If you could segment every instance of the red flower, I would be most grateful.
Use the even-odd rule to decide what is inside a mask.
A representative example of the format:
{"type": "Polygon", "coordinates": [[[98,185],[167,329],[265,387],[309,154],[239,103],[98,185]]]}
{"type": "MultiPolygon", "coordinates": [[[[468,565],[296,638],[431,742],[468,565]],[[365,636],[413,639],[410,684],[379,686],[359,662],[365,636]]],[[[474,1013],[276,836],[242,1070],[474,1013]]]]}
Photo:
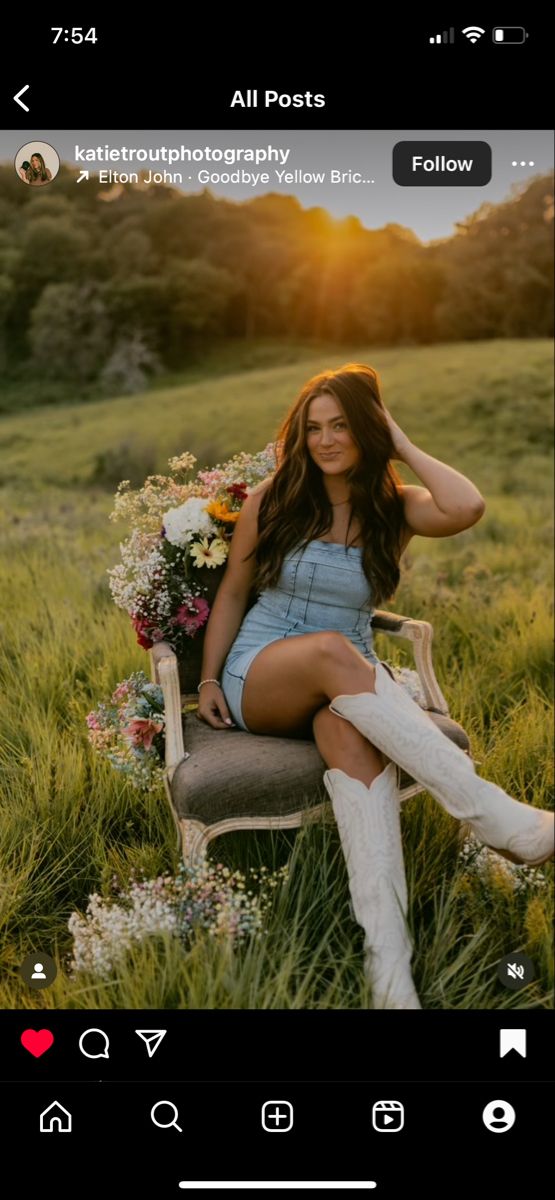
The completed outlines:
{"type": "Polygon", "coordinates": [[[232,485],[227,487],[226,490],[232,496],[242,501],[247,498],[247,484],[242,482],[241,483],[232,485]]]}
{"type": "Polygon", "coordinates": [[[133,616],[132,619],[132,623],[137,633],[137,641],[140,646],[147,650],[153,646],[153,642],[147,632],[150,628],[149,622],[144,618],[133,616]]]}

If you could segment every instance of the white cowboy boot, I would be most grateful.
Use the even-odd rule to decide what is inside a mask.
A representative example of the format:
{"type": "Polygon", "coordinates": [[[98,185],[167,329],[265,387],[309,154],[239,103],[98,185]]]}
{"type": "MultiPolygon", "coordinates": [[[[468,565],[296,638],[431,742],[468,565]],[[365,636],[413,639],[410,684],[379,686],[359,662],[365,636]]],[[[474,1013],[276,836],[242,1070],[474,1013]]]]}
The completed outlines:
{"type": "Polygon", "coordinates": [[[369,787],[337,768],[326,771],[323,778],[326,789],[331,799],[349,875],[350,890],[355,918],[365,931],[365,972],[372,989],[374,1008],[421,1009],[413,982],[410,967],[412,946],[406,923],[407,893],[400,829],[400,797],[395,764],[390,762],[369,787]]]}
{"type": "Polygon", "coordinates": [[[436,727],[431,719],[391,677],[380,662],[375,667],[375,692],[336,696],[329,705],[331,711],[346,719],[386,755],[430,791],[452,816],[468,823],[481,841],[514,861],[535,866],[548,860],[554,853],[554,814],[517,801],[496,785],[478,776],[468,756],[436,727]]]}

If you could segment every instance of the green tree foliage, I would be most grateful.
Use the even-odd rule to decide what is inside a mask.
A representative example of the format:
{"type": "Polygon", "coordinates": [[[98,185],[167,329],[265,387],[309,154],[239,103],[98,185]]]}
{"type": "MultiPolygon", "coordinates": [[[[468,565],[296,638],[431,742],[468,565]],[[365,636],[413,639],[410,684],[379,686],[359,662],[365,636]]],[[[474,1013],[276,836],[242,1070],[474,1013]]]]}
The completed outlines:
{"type": "Polygon", "coordinates": [[[549,336],[553,331],[553,180],[550,174],[513,187],[504,203],[483,205],[459,223],[453,236],[424,246],[411,229],[393,223],[368,231],[355,216],[336,221],[320,206],[305,211],[296,197],[270,193],[240,204],[214,197],[209,190],[190,196],[169,188],[124,185],[107,192],[92,179],[75,188],[73,171],[63,166],[54,189],[34,194],[16,179],[11,165],[0,167],[0,361],[6,374],[26,378],[30,361],[48,377],[106,387],[106,380],[118,376],[123,387],[138,383],[151,368],[181,369],[218,337],[282,337],[350,342],[362,339],[388,345],[485,338],[549,336]]]}
{"type": "Polygon", "coordinates": [[[516,189],[508,202],[497,205],[485,204],[458,225],[456,236],[442,246],[438,256],[444,271],[444,286],[437,312],[438,324],[443,337],[478,338],[498,336],[551,336],[553,332],[553,192],[551,182],[545,178],[537,178],[527,185],[516,189]]]}
{"type": "Polygon", "coordinates": [[[167,266],[165,276],[167,283],[167,300],[172,329],[179,335],[192,331],[219,331],[221,327],[220,319],[230,297],[234,292],[236,285],[229,271],[198,258],[194,258],[187,261],[177,260],[167,266]]]}
{"type": "Polygon", "coordinates": [[[75,285],[70,283],[49,283],[43,290],[31,314],[29,337],[33,363],[45,378],[75,379],[80,382],[96,378],[106,360],[110,350],[111,332],[107,311],[101,294],[90,284],[75,285]]]}

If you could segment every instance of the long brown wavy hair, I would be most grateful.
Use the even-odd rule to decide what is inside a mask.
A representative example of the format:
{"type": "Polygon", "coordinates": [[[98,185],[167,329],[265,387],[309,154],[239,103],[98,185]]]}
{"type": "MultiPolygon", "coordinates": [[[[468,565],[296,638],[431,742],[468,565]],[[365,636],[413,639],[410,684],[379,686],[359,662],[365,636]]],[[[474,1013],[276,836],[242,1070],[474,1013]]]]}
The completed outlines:
{"type": "Polygon", "coordinates": [[[360,461],[345,474],[350,488],[351,512],[347,534],[355,516],[359,521],[362,541],[362,566],[372,592],[372,603],[376,606],[393,596],[400,579],[401,536],[404,522],[404,511],[400,488],[402,481],[391,461],[395,451],[381,396],[378,375],[373,368],[363,364],[350,363],[336,370],[327,370],[311,378],[302,389],[283,422],[276,439],[277,469],[259,507],[255,575],[252,588],[257,592],[276,585],[285,554],[301,544],[303,549],[313,540],[326,534],[332,526],[333,510],[323,480],[323,473],[308,453],[306,428],[310,401],[325,392],[338,402],[349,424],[351,436],[361,452],[360,461]]]}
{"type": "Polygon", "coordinates": [[[31,179],[41,178],[43,181],[48,179],[45,162],[44,158],[40,152],[34,152],[31,156],[29,171],[27,173],[31,179]],[[33,158],[39,159],[40,169],[34,168],[32,162],[33,158]]]}

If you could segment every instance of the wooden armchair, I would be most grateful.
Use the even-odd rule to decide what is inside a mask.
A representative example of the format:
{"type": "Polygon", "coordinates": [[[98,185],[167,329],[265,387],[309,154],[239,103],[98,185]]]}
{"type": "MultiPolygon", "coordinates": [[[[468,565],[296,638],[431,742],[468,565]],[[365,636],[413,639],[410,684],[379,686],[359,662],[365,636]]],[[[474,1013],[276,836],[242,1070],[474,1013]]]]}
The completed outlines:
{"type": "MultiPolygon", "coordinates": [[[[225,832],[244,829],[294,828],[306,820],[319,819],[331,805],[322,780],[326,767],[313,740],[256,735],[238,729],[215,730],[196,717],[203,639],[202,630],[191,642],[184,661],[179,661],[171,645],[160,641],[150,650],[152,677],[163,689],[166,719],[165,785],[186,865],[203,860],[210,840],[225,832]]],[[[410,642],[428,713],[443,732],[469,754],[469,740],[463,728],[449,716],[448,707],[435,676],[431,653],[433,630],[430,623],[377,609],[372,618],[373,629],[410,642]]],[[[398,783],[403,801],[426,789],[398,767],[398,783]]]]}

